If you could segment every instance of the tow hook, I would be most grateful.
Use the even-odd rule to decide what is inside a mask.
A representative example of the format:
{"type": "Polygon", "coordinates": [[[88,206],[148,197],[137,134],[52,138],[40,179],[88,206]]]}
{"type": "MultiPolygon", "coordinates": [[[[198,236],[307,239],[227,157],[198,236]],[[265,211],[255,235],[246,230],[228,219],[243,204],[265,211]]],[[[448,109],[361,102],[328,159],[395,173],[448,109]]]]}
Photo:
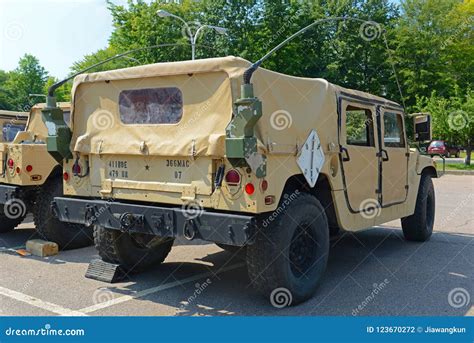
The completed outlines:
{"type": "Polygon", "coordinates": [[[185,221],[183,229],[183,234],[186,239],[190,241],[194,239],[196,235],[196,231],[194,219],[189,219],[185,221]]]}
{"type": "Polygon", "coordinates": [[[131,213],[127,212],[122,214],[121,214],[119,218],[120,225],[120,229],[123,233],[124,232],[128,231],[136,225],[142,225],[143,223],[143,216],[135,215],[131,213]]]}

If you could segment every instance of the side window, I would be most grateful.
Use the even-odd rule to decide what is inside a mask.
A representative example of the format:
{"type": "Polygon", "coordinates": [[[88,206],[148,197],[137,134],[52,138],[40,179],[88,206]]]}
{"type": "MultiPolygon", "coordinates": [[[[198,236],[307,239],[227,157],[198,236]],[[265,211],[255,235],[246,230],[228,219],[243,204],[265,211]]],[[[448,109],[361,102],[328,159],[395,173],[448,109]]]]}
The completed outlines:
{"type": "Polygon", "coordinates": [[[67,110],[63,111],[63,119],[68,126],[70,127],[70,112],[69,110],[65,111],[67,110]]]}
{"type": "Polygon", "coordinates": [[[182,92],[177,87],[165,87],[163,88],[155,88],[126,90],[122,91],[119,96],[119,108],[121,120],[125,124],[171,124],[179,122],[182,116],[183,110],[182,92]]]}
{"type": "Polygon", "coordinates": [[[17,133],[25,130],[25,125],[6,123],[4,123],[2,129],[3,137],[3,141],[8,142],[9,142],[13,141],[17,133]]]}
{"type": "Polygon", "coordinates": [[[371,110],[351,105],[346,106],[346,143],[350,145],[365,146],[375,146],[374,141],[374,129],[371,110]]]}
{"type": "Polygon", "coordinates": [[[384,141],[384,145],[387,147],[405,147],[404,135],[403,130],[403,120],[401,115],[397,113],[385,112],[383,116],[384,124],[384,135],[383,133],[384,141]]]}

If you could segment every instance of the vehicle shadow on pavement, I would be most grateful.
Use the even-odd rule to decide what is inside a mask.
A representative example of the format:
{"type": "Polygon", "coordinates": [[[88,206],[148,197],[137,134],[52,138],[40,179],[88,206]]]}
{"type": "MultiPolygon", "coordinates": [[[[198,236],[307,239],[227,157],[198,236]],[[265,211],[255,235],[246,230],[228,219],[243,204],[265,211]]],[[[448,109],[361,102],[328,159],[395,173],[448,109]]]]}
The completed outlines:
{"type": "Polygon", "coordinates": [[[142,283],[153,282],[154,286],[192,277],[201,273],[210,272],[209,276],[178,285],[174,288],[161,290],[139,298],[134,301],[153,302],[177,308],[176,315],[194,316],[217,315],[335,315],[358,316],[403,315],[465,315],[470,308],[470,303],[460,304],[452,299],[453,291],[461,289],[468,295],[474,295],[474,251],[473,246],[474,236],[446,233],[434,233],[430,241],[423,243],[406,242],[399,228],[376,228],[356,233],[345,232],[331,241],[331,250],[326,274],[315,296],[304,303],[293,307],[275,308],[252,288],[244,264],[232,270],[219,273],[225,266],[243,264],[241,260],[224,251],[207,255],[202,261],[211,262],[212,266],[195,263],[165,263],[156,269],[130,277],[133,283],[121,289],[107,288],[127,295],[144,289],[142,283]]]}

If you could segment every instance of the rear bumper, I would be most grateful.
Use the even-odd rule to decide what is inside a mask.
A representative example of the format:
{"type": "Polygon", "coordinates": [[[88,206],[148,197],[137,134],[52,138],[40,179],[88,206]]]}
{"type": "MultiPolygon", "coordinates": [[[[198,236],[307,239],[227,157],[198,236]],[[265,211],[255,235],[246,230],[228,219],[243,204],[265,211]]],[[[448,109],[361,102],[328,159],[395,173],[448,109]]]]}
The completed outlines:
{"type": "Polygon", "coordinates": [[[19,197],[20,187],[16,186],[12,186],[8,185],[0,184],[0,204],[4,204],[8,202],[10,200],[19,197]]]}
{"type": "Polygon", "coordinates": [[[53,212],[61,221],[86,225],[99,225],[107,228],[130,233],[142,233],[165,237],[184,237],[190,240],[197,238],[212,242],[238,246],[251,245],[256,226],[256,218],[251,215],[240,215],[228,213],[212,212],[204,210],[192,212],[185,208],[177,207],[167,207],[133,204],[115,201],[110,201],[95,199],[87,199],[56,197],[52,204],[53,212]]]}

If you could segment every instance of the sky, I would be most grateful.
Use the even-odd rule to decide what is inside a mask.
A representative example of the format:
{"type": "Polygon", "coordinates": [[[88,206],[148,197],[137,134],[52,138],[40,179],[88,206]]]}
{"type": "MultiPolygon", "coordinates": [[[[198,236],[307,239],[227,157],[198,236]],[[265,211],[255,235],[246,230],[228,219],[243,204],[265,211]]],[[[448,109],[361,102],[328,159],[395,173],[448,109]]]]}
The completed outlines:
{"type": "MultiPolygon", "coordinates": [[[[8,71],[16,68],[19,58],[26,53],[30,53],[38,58],[42,66],[53,76],[60,78],[65,77],[73,63],[79,60],[85,55],[106,47],[112,30],[112,19],[107,7],[105,0],[0,0],[0,69],[8,71]]],[[[122,0],[117,0],[113,3],[122,3],[122,0]]]]}
{"type": "MultiPolygon", "coordinates": [[[[21,56],[27,53],[34,55],[39,59],[41,65],[53,76],[60,78],[66,77],[73,63],[79,60],[85,55],[106,47],[112,30],[112,18],[107,8],[106,0],[0,0],[0,70],[9,71],[15,69],[21,56]]],[[[127,0],[112,0],[116,4],[125,4],[127,0]]],[[[391,0],[396,4],[398,0],[391,0]]]]}

